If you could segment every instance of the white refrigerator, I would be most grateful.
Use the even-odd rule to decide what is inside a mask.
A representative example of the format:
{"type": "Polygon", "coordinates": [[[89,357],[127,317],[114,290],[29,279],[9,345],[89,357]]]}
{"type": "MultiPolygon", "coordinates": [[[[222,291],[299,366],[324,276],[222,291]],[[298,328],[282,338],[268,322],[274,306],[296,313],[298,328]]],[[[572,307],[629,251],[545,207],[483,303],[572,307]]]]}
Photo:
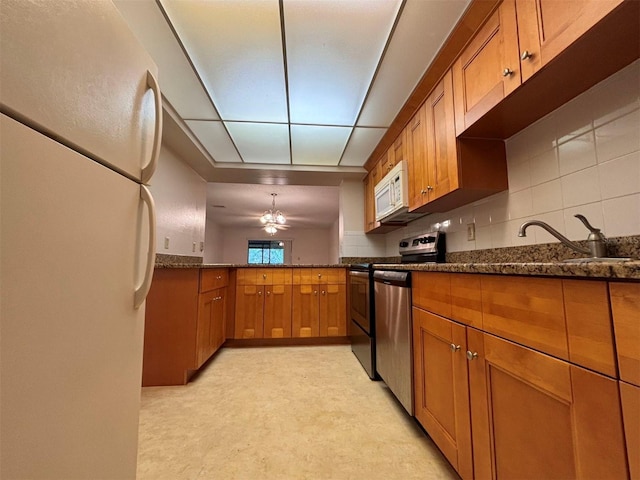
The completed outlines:
{"type": "Polygon", "coordinates": [[[145,185],[153,173],[160,149],[162,108],[154,63],[137,41],[110,0],[0,0],[0,479],[135,479],[144,323],[144,300],[150,284],[155,256],[155,217],[153,201],[145,185]]]}

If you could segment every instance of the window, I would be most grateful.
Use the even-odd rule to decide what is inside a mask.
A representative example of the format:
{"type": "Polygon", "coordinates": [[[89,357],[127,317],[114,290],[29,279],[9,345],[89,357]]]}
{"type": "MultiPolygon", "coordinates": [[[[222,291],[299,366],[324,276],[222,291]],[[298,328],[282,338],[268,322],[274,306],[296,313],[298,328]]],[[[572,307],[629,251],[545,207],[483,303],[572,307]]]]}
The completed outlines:
{"type": "Polygon", "coordinates": [[[248,264],[284,264],[285,248],[284,242],[280,241],[258,240],[248,240],[248,264]]]}

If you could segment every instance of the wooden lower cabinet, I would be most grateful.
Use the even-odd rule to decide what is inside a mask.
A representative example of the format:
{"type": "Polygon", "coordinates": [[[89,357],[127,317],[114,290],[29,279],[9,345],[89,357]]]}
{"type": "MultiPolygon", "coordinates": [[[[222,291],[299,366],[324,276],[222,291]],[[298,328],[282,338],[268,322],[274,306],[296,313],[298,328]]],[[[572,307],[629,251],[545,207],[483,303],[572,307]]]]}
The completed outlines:
{"type": "Polygon", "coordinates": [[[617,381],[566,362],[468,327],[467,333],[469,376],[473,450],[475,477],[485,479],[597,478],[624,479],[628,476],[622,418],[617,381]]]}
{"type": "Polygon", "coordinates": [[[227,289],[225,287],[202,294],[199,297],[197,330],[196,331],[196,368],[198,368],[216,351],[221,347],[225,340],[225,312],[227,289]]]}
{"type": "Polygon", "coordinates": [[[249,285],[238,285],[236,292],[235,331],[235,339],[259,338],[291,338],[291,309],[292,285],[267,285],[263,286],[249,285]]]}
{"type": "Polygon", "coordinates": [[[471,431],[466,352],[467,348],[466,328],[462,325],[421,309],[413,307],[414,390],[415,416],[461,477],[465,479],[473,479],[473,465],[471,441],[471,431]]]}
{"type": "Polygon", "coordinates": [[[182,385],[187,383],[191,374],[200,367],[221,347],[225,340],[226,308],[228,269],[182,268],[156,268],[146,304],[142,386],[182,385]]]}
{"type": "Polygon", "coordinates": [[[293,286],[292,331],[293,337],[319,337],[346,336],[346,284],[322,284],[316,285],[302,284],[293,286]]]}

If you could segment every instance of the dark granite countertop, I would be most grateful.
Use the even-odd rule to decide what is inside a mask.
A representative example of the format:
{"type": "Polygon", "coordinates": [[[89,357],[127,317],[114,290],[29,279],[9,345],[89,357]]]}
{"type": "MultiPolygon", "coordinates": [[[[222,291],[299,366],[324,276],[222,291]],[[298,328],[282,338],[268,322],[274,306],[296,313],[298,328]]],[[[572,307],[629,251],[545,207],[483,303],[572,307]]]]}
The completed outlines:
{"type": "Polygon", "coordinates": [[[609,279],[631,279],[640,280],[640,261],[614,262],[591,262],[585,261],[575,263],[553,262],[535,262],[523,263],[517,262],[495,263],[452,263],[430,264],[374,264],[374,268],[382,270],[424,271],[437,272],[464,273],[499,274],[518,275],[573,277],[609,279]]]}
{"type": "Polygon", "coordinates": [[[203,268],[207,269],[218,268],[345,268],[349,266],[348,264],[291,264],[283,265],[261,264],[234,264],[222,263],[216,264],[194,263],[174,263],[156,262],[155,268],[203,268]]]}

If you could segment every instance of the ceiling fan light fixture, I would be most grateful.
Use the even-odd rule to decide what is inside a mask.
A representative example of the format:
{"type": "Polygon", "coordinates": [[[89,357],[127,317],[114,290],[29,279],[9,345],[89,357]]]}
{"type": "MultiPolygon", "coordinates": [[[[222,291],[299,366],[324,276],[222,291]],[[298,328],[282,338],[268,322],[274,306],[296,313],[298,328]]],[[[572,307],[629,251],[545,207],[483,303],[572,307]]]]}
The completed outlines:
{"type": "Polygon", "coordinates": [[[275,204],[275,198],[277,195],[276,193],[272,193],[272,209],[265,211],[259,219],[262,224],[265,225],[264,230],[267,233],[272,236],[277,232],[277,225],[284,225],[286,222],[286,218],[282,212],[276,209],[275,204]]]}
{"type": "Polygon", "coordinates": [[[274,224],[267,224],[264,228],[265,232],[272,236],[276,234],[274,233],[277,233],[277,229],[274,224]]]}

